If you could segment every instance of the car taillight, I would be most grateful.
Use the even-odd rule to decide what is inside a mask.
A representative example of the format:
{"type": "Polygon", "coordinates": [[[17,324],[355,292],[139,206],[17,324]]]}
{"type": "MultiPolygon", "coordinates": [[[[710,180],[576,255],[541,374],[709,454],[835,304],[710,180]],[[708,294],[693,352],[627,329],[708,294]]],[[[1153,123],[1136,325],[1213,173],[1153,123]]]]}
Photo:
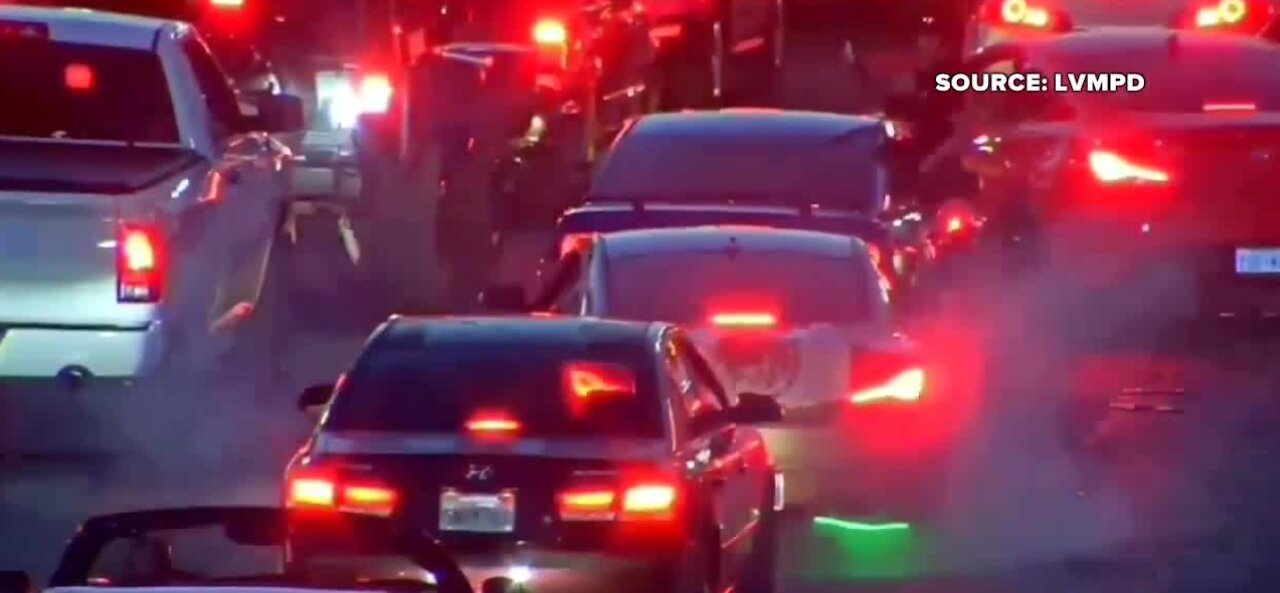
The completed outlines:
{"type": "Polygon", "coordinates": [[[576,361],[565,364],[563,368],[563,378],[566,391],[576,399],[584,399],[599,395],[633,395],[636,391],[636,377],[634,372],[626,366],[618,364],[583,361],[576,361]]]}
{"type": "Polygon", "coordinates": [[[211,4],[216,7],[226,9],[239,9],[244,7],[245,0],[210,0],[211,4]]]}
{"type": "Polygon", "coordinates": [[[855,404],[865,404],[894,401],[903,402],[916,402],[923,396],[926,386],[926,372],[911,356],[894,353],[866,353],[853,361],[849,400],[855,404]]]}
{"type": "Polygon", "coordinates": [[[1168,173],[1157,168],[1137,164],[1113,152],[1102,150],[1092,150],[1088,156],[1088,164],[1095,178],[1100,182],[1107,184],[1129,182],[1166,183],[1170,180],[1168,173]]]}
{"type": "Polygon", "coordinates": [[[358,86],[357,93],[361,113],[374,114],[380,114],[385,113],[389,110],[394,89],[389,76],[384,73],[365,73],[360,79],[358,86]]]}
{"type": "Polygon", "coordinates": [[[599,485],[571,488],[558,495],[558,511],[561,521],[659,521],[673,519],[676,515],[680,489],[676,484],[663,480],[647,480],[616,487],[599,485]]]}
{"type": "Polygon", "coordinates": [[[925,390],[926,376],[925,371],[921,368],[911,368],[900,372],[882,384],[856,390],[850,396],[850,400],[856,404],[862,404],[880,401],[894,400],[908,402],[913,402],[919,400],[925,390]]]}
{"type": "Polygon", "coordinates": [[[120,224],[116,243],[117,257],[117,297],[119,302],[148,303],[160,301],[164,282],[163,273],[164,259],[158,230],[152,226],[135,224],[120,224]]]}
{"type": "Polygon", "coordinates": [[[518,432],[521,428],[521,423],[507,414],[499,412],[479,412],[464,424],[469,432],[480,434],[502,435],[518,432]]]}
{"type": "Polygon", "coordinates": [[[64,84],[67,89],[73,91],[91,91],[95,86],[95,76],[94,71],[89,65],[77,63],[66,65],[64,72],[64,84]]]}
{"type": "Polygon", "coordinates": [[[778,321],[777,316],[772,313],[760,311],[749,311],[745,312],[718,312],[710,315],[710,323],[716,326],[726,328],[771,328],[777,325],[778,321]]]}
{"type": "Polygon", "coordinates": [[[592,235],[591,233],[569,233],[562,238],[559,249],[559,255],[562,257],[574,251],[589,240],[592,235]]]}
{"type": "Polygon", "coordinates": [[[568,41],[568,33],[567,28],[561,20],[552,18],[545,18],[537,20],[532,30],[532,36],[535,43],[540,46],[555,46],[557,47],[566,45],[568,41]]]}
{"type": "Polygon", "coordinates": [[[1258,111],[1256,103],[1250,102],[1206,102],[1203,107],[1203,111],[1207,113],[1222,112],[1243,112],[1250,113],[1258,111]]]}
{"type": "Polygon", "coordinates": [[[306,474],[289,477],[287,487],[286,506],[291,509],[301,510],[338,511],[378,516],[390,516],[395,510],[399,496],[396,490],[385,485],[365,479],[356,479],[345,481],[332,477],[306,474]]]}
{"type": "Polygon", "coordinates": [[[1235,26],[1243,23],[1250,13],[1248,3],[1244,0],[1221,0],[1216,3],[1198,8],[1195,14],[1195,25],[1200,28],[1215,28],[1225,26],[1235,26]]]}
{"type": "Polygon", "coordinates": [[[1045,30],[1055,29],[1060,25],[1053,9],[1049,6],[1028,0],[992,0],[983,5],[983,20],[990,23],[1001,26],[1022,27],[1045,30]]]}

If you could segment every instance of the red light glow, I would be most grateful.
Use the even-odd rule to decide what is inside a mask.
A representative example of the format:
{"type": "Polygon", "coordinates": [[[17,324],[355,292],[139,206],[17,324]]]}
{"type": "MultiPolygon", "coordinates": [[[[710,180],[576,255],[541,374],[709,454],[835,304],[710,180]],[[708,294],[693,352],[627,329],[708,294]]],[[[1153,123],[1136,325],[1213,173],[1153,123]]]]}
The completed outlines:
{"type": "Polygon", "coordinates": [[[95,85],[95,79],[94,70],[86,64],[74,63],[66,66],[64,70],[64,84],[69,90],[76,91],[89,91],[94,89],[95,85]]]}
{"type": "Polygon", "coordinates": [[[557,19],[545,18],[536,22],[532,31],[532,36],[535,42],[540,45],[565,45],[568,40],[568,33],[564,23],[557,19]]]}
{"type": "Polygon", "coordinates": [[[466,427],[470,432],[491,433],[509,433],[517,431],[521,428],[521,424],[517,421],[504,415],[494,414],[481,414],[466,423],[466,427]]]}
{"type": "Polygon", "coordinates": [[[775,327],[778,321],[774,314],[766,312],[726,312],[712,314],[709,321],[714,325],[722,327],[775,327]]]}
{"type": "Polygon", "coordinates": [[[584,399],[599,395],[616,394],[634,394],[636,390],[636,379],[634,373],[625,366],[605,363],[587,362],[574,362],[566,365],[564,369],[564,378],[567,390],[578,399],[584,399]]]}
{"type": "Polygon", "coordinates": [[[856,404],[862,404],[890,400],[909,402],[918,401],[924,392],[926,384],[926,375],[924,370],[920,368],[910,368],[896,375],[884,384],[859,390],[850,395],[850,400],[856,404]]]}
{"type": "Polygon", "coordinates": [[[1137,182],[1164,183],[1169,182],[1169,174],[1159,169],[1136,164],[1113,152],[1098,150],[1094,150],[1089,155],[1088,160],[1090,168],[1097,180],[1103,183],[1137,182]]]}
{"type": "Polygon", "coordinates": [[[1205,112],[1253,112],[1257,110],[1256,104],[1251,102],[1222,102],[1218,103],[1206,103],[1203,108],[1205,112]]]}

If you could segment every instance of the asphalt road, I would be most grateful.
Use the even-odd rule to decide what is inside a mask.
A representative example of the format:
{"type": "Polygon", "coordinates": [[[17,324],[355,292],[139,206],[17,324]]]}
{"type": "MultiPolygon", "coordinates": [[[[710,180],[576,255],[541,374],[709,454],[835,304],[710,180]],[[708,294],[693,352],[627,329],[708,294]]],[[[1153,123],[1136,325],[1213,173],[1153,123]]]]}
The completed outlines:
{"type": "MultiPolygon", "coordinates": [[[[975,308],[940,314],[917,324],[916,334],[933,348],[944,388],[936,397],[951,399],[942,510],[927,521],[903,523],[892,517],[790,515],[784,527],[778,590],[809,593],[856,590],[964,593],[972,592],[1280,591],[1280,568],[1266,565],[1280,554],[1280,540],[1268,526],[1280,524],[1275,498],[1280,489],[1275,461],[1280,455],[1276,394],[1280,369],[1268,370],[1269,344],[1224,343],[1196,352],[1124,327],[1123,320],[1157,307],[1162,295],[1155,288],[1129,302],[1096,303],[1073,294],[1070,281],[1058,276],[983,294],[975,308]],[[1107,410],[1110,401],[1157,401],[1174,412],[1107,410]],[[1124,395],[1133,386],[1183,394],[1124,395]]],[[[230,373],[216,384],[173,384],[174,402],[159,407],[136,430],[151,441],[150,457],[111,463],[26,463],[6,459],[0,469],[0,567],[18,567],[46,576],[63,539],[89,514],[164,505],[277,502],[280,468],[307,427],[292,408],[294,394],[306,385],[331,379],[350,361],[373,322],[348,292],[300,290],[289,299],[292,315],[284,376],[264,394],[260,381],[230,373]]],[[[839,41],[819,37],[797,40],[774,101],[788,107],[847,111],[866,108],[871,94],[838,67],[839,41]]],[[[302,287],[345,282],[348,274],[337,239],[322,226],[304,229],[295,272],[302,287]]],[[[792,428],[768,433],[777,455],[802,463],[815,451],[792,428]]],[[[843,434],[829,433],[825,452],[839,451],[843,434]]],[[[830,478],[857,485],[857,467],[830,478]]]]}

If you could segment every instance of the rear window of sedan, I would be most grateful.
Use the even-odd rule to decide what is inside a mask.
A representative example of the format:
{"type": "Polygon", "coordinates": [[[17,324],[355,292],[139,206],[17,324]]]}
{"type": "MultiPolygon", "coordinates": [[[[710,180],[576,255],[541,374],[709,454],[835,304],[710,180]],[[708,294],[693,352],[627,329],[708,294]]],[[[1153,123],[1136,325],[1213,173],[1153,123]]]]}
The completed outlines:
{"type": "Polygon", "coordinates": [[[157,54],[146,50],[35,40],[0,39],[0,136],[174,144],[180,141],[167,81],[157,54]]]}
{"type": "Polygon", "coordinates": [[[734,254],[722,252],[672,252],[610,258],[608,265],[609,315],[626,319],[655,320],[694,325],[708,324],[717,314],[766,313],[783,325],[852,324],[869,320],[872,316],[871,288],[872,274],[869,261],[861,266],[856,258],[781,251],[746,251],[734,254]],[[679,280],[673,283],[671,274],[678,274],[679,280]]]}
{"type": "Polygon", "coordinates": [[[1095,49],[1073,46],[1057,52],[1050,59],[1053,69],[1064,74],[1130,72],[1141,73],[1145,81],[1145,87],[1137,92],[1075,93],[1087,101],[1129,111],[1156,113],[1195,113],[1213,109],[1215,105],[1247,105],[1257,111],[1280,112],[1280,49],[1252,41],[1208,43],[1202,38],[1192,38],[1180,46],[1163,43],[1136,43],[1131,47],[1100,46],[1095,49]]]}
{"type": "Polygon", "coordinates": [[[487,340],[427,344],[419,347],[400,345],[373,346],[362,356],[339,390],[325,427],[336,430],[441,433],[467,433],[472,421],[496,418],[519,424],[518,435],[539,438],[655,438],[664,435],[660,401],[649,355],[640,347],[594,344],[504,344],[487,340]]]}

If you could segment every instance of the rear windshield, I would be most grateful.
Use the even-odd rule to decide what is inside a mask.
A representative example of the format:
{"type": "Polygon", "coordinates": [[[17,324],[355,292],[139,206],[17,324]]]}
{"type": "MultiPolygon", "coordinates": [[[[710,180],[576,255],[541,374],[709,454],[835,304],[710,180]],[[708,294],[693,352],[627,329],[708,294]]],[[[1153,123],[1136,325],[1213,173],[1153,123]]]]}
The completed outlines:
{"type": "Polygon", "coordinates": [[[0,39],[0,135],[25,137],[144,142],[175,144],[180,140],[171,99],[159,58],[151,51],[79,44],[0,39]]]}
{"type": "Polygon", "coordinates": [[[1248,104],[1258,111],[1280,111],[1280,52],[1270,47],[1224,43],[1216,45],[1201,42],[1171,51],[1164,45],[1137,47],[1108,51],[1102,48],[1091,52],[1079,47],[1052,58],[1055,70],[1068,73],[1142,72],[1146,84],[1140,92],[1080,93],[1080,97],[1130,111],[1157,113],[1200,113],[1216,104],[1248,104]]]}
{"type": "Polygon", "coordinates": [[[610,259],[608,268],[609,315],[620,318],[694,324],[706,324],[714,315],[722,313],[766,312],[775,316],[780,324],[795,325],[822,323],[843,324],[860,322],[869,319],[868,270],[852,259],[788,252],[749,252],[732,255],[718,253],[668,253],[610,259]],[[680,279],[678,289],[671,286],[671,271],[678,271],[680,279]]]}
{"type": "Polygon", "coordinates": [[[497,412],[519,422],[521,436],[581,438],[612,437],[654,438],[662,436],[661,409],[644,351],[638,347],[619,349],[608,346],[560,346],[541,344],[517,347],[486,342],[411,347],[401,346],[377,348],[366,353],[349,376],[332,407],[327,427],[336,430],[460,433],[470,420],[497,412]],[[568,366],[587,368],[592,365],[630,374],[635,380],[635,394],[609,393],[580,398],[567,387],[564,374],[568,366]]]}

